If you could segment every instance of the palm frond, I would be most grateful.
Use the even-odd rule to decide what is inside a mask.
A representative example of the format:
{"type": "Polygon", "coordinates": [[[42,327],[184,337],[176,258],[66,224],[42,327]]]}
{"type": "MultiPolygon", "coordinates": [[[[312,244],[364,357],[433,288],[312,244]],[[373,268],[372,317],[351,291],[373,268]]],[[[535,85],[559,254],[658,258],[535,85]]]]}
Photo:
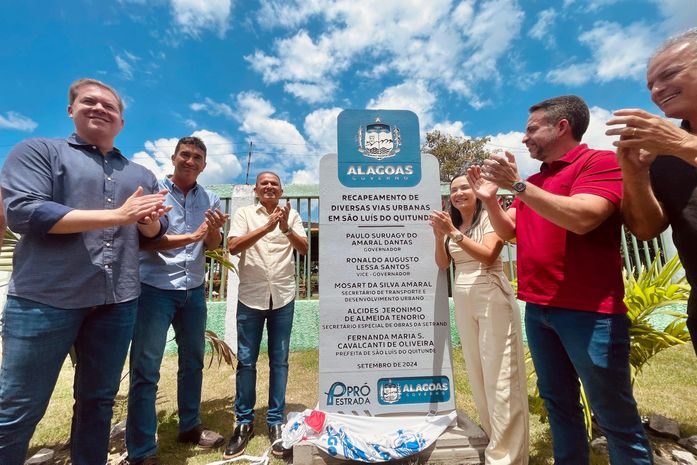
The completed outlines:
{"type": "Polygon", "coordinates": [[[217,357],[218,365],[219,367],[223,362],[223,361],[234,369],[236,365],[237,358],[235,353],[226,342],[218,337],[216,333],[210,330],[206,330],[205,335],[207,341],[212,349],[210,361],[208,367],[210,368],[217,357]]]}
{"type": "Polygon", "coordinates": [[[686,304],[690,293],[690,287],[684,276],[676,280],[676,275],[682,268],[679,258],[675,256],[661,267],[657,255],[649,267],[643,269],[638,278],[635,279],[632,273],[625,273],[625,303],[628,309],[627,315],[631,322],[630,331],[630,363],[632,370],[632,384],[643,368],[654,356],[666,349],[690,341],[690,336],[685,324],[686,314],[665,307],[686,304]],[[657,327],[653,319],[659,315],[673,316],[673,320],[662,329],[657,327]]]}
{"type": "Polygon", "coordinates": [[[218,262],[225,268],[233,272],[237,272],[236,268],[233,263],[228,260],[227,253],[223,248],[219,248],[214,250],[208,250],[204,253],[206,257],[218,262]]]}

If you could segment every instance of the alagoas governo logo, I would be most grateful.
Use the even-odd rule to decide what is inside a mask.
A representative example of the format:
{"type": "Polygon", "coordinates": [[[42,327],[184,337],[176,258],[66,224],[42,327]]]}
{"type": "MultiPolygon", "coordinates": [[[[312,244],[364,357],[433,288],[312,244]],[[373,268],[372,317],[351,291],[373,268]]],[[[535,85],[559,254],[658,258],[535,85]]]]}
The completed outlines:
{"type": "Polygon", "coordinates": [[[418,119],[413,112],[401,110],[345,110],[338,116],[338,157],[339,171],[338,176],[341,183],[347,187],[413,187],[421,180],[419,132],[418,119]]]}

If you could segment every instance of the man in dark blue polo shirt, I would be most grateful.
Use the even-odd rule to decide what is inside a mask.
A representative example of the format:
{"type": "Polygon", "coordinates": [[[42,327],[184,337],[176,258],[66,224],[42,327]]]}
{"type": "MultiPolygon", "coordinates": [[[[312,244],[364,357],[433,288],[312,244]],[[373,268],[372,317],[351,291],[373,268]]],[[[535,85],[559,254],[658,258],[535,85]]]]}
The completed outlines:
{"type": "Polygon", "coordinates": [[[18,144],[7,157],[0,178],[8,226],[22,236],[14,252],[14,266],[3,316],[2,336],[3,354],[0,376],[0,465],[22,465],[35,427],[44,414],[61,368],[71,346],[75,347],[77,359],[74,387],[75,402],[71,430],[72,465],[106,464],[112,410],[134,325],[140,285],[138,269],[138,240],[157,238],[167,230],[163,191],[159,191],[156,177],[145,168],[126,159],[114,146],[114,141],[123,126],[123,104],[115,90],[98,80],[82,79],[72,83],[69,92],[68,114],[73,120],[76,132],[66,139],[30,139],[18,144]]]}

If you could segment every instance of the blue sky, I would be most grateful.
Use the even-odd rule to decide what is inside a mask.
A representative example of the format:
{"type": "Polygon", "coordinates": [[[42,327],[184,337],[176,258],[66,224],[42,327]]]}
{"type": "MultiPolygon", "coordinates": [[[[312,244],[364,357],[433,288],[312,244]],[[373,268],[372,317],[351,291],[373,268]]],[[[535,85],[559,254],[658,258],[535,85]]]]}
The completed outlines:
{"type": "Polygon", "coordinates": [[[125,127],[116,142],[123,153],[162,175],[171,171],[169,158],[178,137],[194,134],[202,137],[209,147],[208,166],[200,179],[204,184],[244,182],[249,142],[253,142],[251,174],[267,168],[280,172],[285,182],[317,183],[319,156],[336,150],[336,115],[345,108],[411,109],[419,115],[422,133],[436,129],[456,135],[492,137],[492,149],[510,149],[526,174],[537,170],[520,141],[530,105],[551,96],[573,93],[584,97],[592,109],[592,121],[586,140],[596,148],[611,148],[603,127],[613,109],[636,106],[657,113],[645,86],[645,61],[665,37],[697,25],[697,0],[286,0],[248,1],[236,0],[60,0],[7,1],[0,16],[2,72],[0,76],[0,164],[16,142],[29,137],[65,137],[73,131],[66,113],[68,85],[78,77],[94,77],[115,86],[126,102],[125,127]]]}

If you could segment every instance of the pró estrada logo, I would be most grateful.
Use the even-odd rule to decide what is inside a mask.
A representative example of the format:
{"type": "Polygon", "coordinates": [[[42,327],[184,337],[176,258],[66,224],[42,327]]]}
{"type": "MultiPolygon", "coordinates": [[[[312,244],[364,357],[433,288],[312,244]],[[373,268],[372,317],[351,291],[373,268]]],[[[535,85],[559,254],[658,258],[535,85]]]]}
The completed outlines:
{"type": "Polygon", "coordinates": [[[337,381],[332,384],[328,392],[325,392],[326,397],[326,405],[330,406],[334,405],[339,406],[366,405],[370,404],[370,397],[371,389],[366,382],[361,386],[351,385],[347,385],[342,382],[337,381]]]}
{"type": "Polygon", "coordinates": [[[407,404],[442,402],[450,401],[451,391],[451,386],[448,377],[444,376],[427,376],[423,377],[383,378],[378,381],[378,402],[382,405],[407,404]]]}

